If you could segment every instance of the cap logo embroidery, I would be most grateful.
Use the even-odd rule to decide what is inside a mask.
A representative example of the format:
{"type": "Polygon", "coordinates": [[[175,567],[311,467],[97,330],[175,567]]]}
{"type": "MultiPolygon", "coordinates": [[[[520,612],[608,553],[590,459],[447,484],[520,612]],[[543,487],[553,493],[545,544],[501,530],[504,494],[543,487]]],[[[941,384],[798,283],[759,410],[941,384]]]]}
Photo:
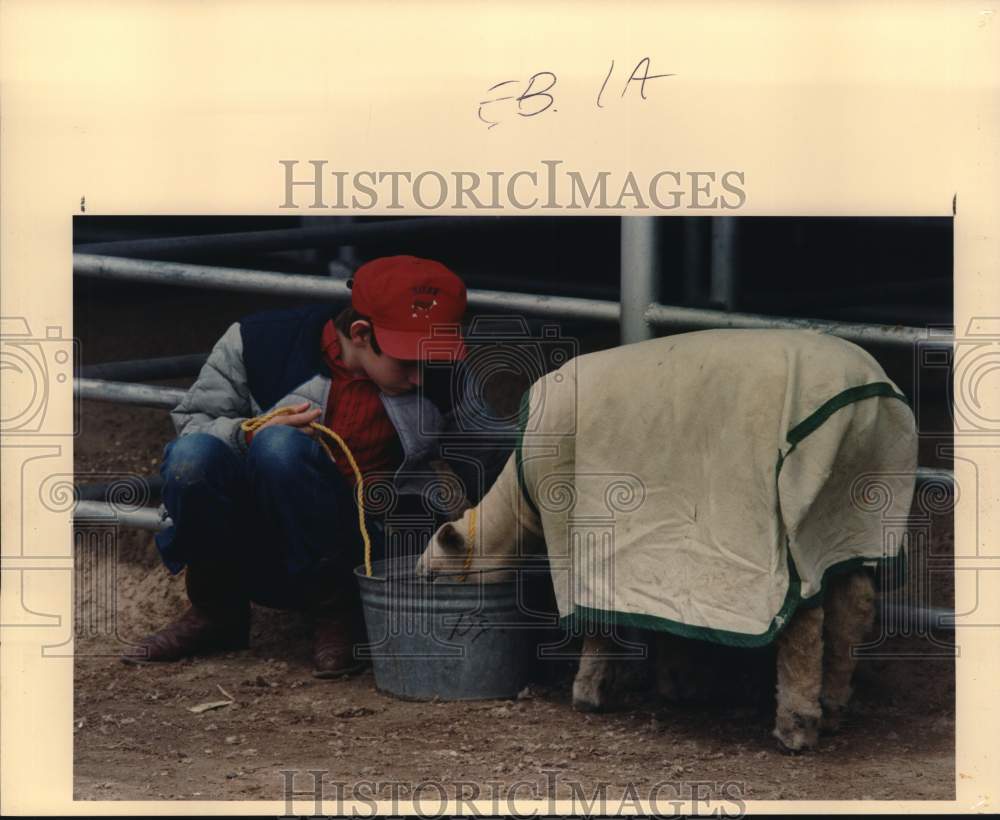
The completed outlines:
{"type": "Polygon", "coordinates": [[[410,289],[413,299],[411,306],[411,317],[414,318],[428,316],[430,312],[438,303],[434,297],[438,294],[440,289],[436,287],[427,285],[422,285],[410,289]]]}

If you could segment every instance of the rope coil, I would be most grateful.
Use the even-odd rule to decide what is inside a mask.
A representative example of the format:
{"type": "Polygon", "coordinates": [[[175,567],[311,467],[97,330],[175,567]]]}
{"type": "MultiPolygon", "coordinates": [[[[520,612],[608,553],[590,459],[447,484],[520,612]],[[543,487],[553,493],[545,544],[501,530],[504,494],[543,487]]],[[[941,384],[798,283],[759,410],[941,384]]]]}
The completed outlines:
{"type": "MultiPolygon", "coordinates": [[[[314,421],[308,426],[330,437],[340,447],[353,471],[356,479],[356,496],[360,529],[364,546],[364,559],[367,577],[372,577],[371,546],[371,540],[366,525],[364,506],[363,476],[352,453],[344,440],[333,430],[320,423],[314,421]]],[[[262,415],[247,420],[241,423],[241,429],[245,432],[254,433],[273,418],[296,412],[290,407],[280,407],[272,410],[262,415]]],[[[325,440],[320,437],[319,442],[331,459],[336,463],[336,457],[325,440]]]]}
{"type": "MultiPolygon", "coordinates": [[[[364,501],[363,475],[350,449],[342,437],[323,424],[313,421],[309,426],[329,437],[340,447],[353,471],[356,479],[356,497],[360,530],[364,546],[364,560],[367,577],[372,577],[371,541],[366,525],[364,501]]],[[[293,408],[285,406],[273,409],[261,415],[242,422],[240,426],[244,432],[254,433],[275,417],[296,412],[293,408]]],[[[470,509],[469,542],[463,568],[463,574],[459,579],[461,583],[465,581],[472,562],[474,544],[476,533],[476,508],[470,509]]],[[[336,458],[328,443],[322,438],[317,439],[332,461],[336,462],[336,458]]]]}

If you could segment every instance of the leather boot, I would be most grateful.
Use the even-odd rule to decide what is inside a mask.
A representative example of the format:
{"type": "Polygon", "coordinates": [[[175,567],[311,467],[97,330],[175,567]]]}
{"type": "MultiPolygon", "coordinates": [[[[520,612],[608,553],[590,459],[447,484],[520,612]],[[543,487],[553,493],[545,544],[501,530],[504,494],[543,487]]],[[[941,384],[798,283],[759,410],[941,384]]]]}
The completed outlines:
{"type": "Polygon", "coordinates": [[[358,588],[345,569],[327,559],[323,559],[310,573],[302,591],[307,613],[313,619],[314,627],[313,660],[314,665],[313,676],[320,678],[334,678],[360,670],[366,663],[355,657],[355,644],[365,640],[365,631],[358,588]]]}
{"type": "Polygon", "coordinates": [[[328,602],[312,608],[314,623],[313,661],[314,666],[313,675],[318,678],[332,678],[360,671],[365,665],[365,660],[355,657],[355,645],[364,640],[364,626],[361,611],[355,606],[346,606],[340,602],[328,602]]]}
{"type": "Polygon", "coordinates": [[[245,649],[249,642],[250,610],[249,600],[241,590],[235,573],[215,564],[188,565],[185,574],[186,591],[191,605],[181,617],[141,640],[138,645],[122,653],[121,660],[129,663],[170,662],[192,655],[215,649],[245,649]]]}

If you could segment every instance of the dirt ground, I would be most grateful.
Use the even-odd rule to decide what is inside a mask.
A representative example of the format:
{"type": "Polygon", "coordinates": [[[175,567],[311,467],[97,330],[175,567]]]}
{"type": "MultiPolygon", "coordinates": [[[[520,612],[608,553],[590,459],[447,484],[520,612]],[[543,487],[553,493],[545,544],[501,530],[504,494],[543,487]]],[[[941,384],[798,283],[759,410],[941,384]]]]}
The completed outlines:
{"type": "MultiPolygon", "coordinates": [[[[300,615],[256,608],[250,649],[161,666],[133,668],[115,659],[120,648],[179,613],[183,607],[182,583],[159,565],[150,533],[121,529],[111,558],[78,539],[78,613],[75,672],[74,751],[75,799],[283,799],[284,770],[300,770],[296,788],[309,788],[307,770],[324,770],[329,781],[513,783],[524,780],[540,783],[540,797],[554,776],[556,797],[568,797],[572,780],[588,795],[602,782],[616,795],[633,784],[641,796],[656,781],[737,783],[742,799],[953,799],[955,783],[954,665],[950,657],[929,657],[935,647],[920,636],[890,638],[880,649],[897,657],[868,658],[860,662],[854,704],[839,735],[824,738],[818,752],[794,757],[779,754],[770,735],[773,705],[731,695],[700,704],[670,705],[657,701],[640,671],[622,711],[584,715],[570,708],[571,662],[544,669],[518,699],[461,703],[412,703],[377,692],[371,669],[351,678],[319,681],[310,675],[310,630],[300,615]],[[93,579],[113,572],[113,595],[107,600],[93,579]],[[189,707],[224,699],[232,704],[197,714],[189,707]]],[[[81,339],[83,363],[207,350],[229,321],[255,306],[251,299],[137,292],[102,302],[79,293],[75,333],[81,339]]],[[[106,474],[156,475],[163,446],[173,433],[166,412],[83,401],[75,457],[79,480],[107,480],[106,474]]],[[[946,557],[952,550],[951,516],[945,511],[929,518],[929,553],[946,557]]],[[[950,606],[951,584],[935,576],[930,603],[950,606]]],[[[739,654],[723,657],[723,663],[743,663],[739,654]]],[[[732,677],[720,664],[719,677],[732,677]]]]}

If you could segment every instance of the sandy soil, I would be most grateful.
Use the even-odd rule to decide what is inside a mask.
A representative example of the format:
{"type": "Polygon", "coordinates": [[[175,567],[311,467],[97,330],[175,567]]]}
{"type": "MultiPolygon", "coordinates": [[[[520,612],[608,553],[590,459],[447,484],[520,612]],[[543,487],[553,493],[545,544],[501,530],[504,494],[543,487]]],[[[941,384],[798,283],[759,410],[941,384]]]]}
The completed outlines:
{"type": "MultiPolygon", "coordinates": [[[[311,676],[309,627],[298,615],[256,608],[251,649],[156,667],[127,667],[115,658],[120,648],[183,610],[182,583],[159,566],[149,532],[120,530],[114,555],[99,557],[91,573],[114,573],[114,599],[106,607],[92,582],[79,582],[74,727],[75,795],[77,799],[282,799],[283,770],[325,770],[327,780],[450,784],[537,781],[542,798],[554,771],[556,796],[568,796],[572,780],[589,796],[601,782],[615,795],[634,783],[640,794],[656,781],[736,782],[743,799],[951,799],[954,794],[954,665],[950,658],[927,658],[932,646],[920,637],[890,639],[881,650],[898,655],[906,650],[923,657],[868,658],[860,663],[854,705],[839,735],[825,739],[817,753],[792,757],[778,753],[770,736],[772,706],[730,693],[704,703],[679,706],[660,703],[648,688],[648,673],[637,671],[623,711],[597,715],[576,714],[568,701],[573,664],[564,662],[539,670],[535,682],[515,700],[463,703],[412,703],[377,692],[371,670],[348,679],[318,680],[311,676]],[[189,707],[226,699],[232,704],[196,715],[189,707]]],[[[120,315],[122,302],[78,308],[77,325],[85,363],[206,350],[229,322],[250,307],[249,301],[165,294],[153,310],[144,294],[132,299],[139,312],[109,335],[104,328],[120,315]],[[183,330],[156,318],[169,313],[171,298],[186,310],[183,330]]],[[[163,411],[84,402],[82,432],[76,443],[76,468],[79,474],[154,474],[172,427],[163,411]]],[[[951,517],[946,511],[929,519],[929,553],[946,557],[952,551],[951,517]]],[[[950,606],[951,585],[935,575],[930,602],[950,606]]],[[[719,677],[732,677],[725,665],[745,663],[742,654],[718,658],[719,677]]],[[[309,776],[302,774],[295,786],[307,789],[309,776]]],[[[766,688],[766,672],[750,682],[766,688]]],[[[94,554],[84,541],[77,555],[94,554]]]]}

